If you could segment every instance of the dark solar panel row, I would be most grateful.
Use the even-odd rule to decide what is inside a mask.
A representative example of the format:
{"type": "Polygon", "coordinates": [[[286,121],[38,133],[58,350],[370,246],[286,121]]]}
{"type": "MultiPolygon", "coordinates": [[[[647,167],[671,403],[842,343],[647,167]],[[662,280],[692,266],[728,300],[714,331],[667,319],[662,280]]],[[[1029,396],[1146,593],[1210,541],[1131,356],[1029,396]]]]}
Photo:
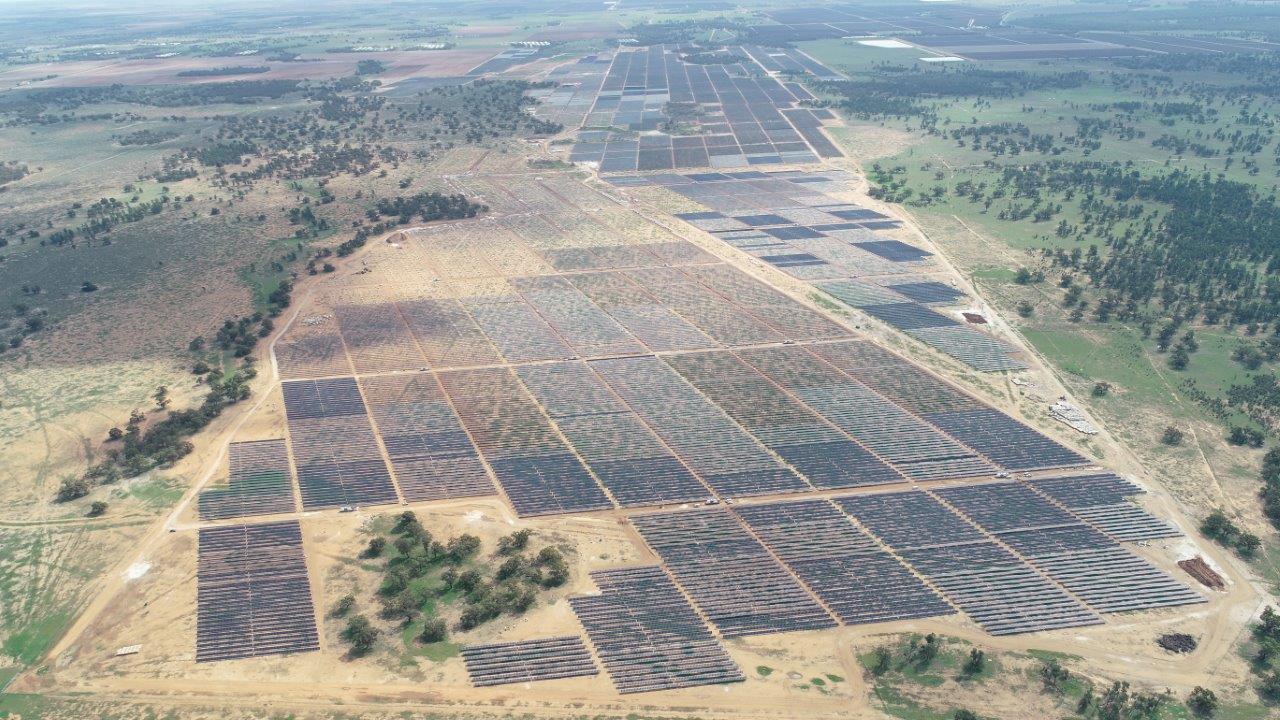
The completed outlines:
{"type": "Polygon", "coordinates": [[[1183,534],[1172,525],[1151,515],[1128,499],[1143,492],[1139,487],[1112,473],[1035,479],[1027,481],[1030,485],[1109,535],[1121,541],[1135,541],[1177,537],[1183,534]]]}
{"type": "Polygon", "coordinates": [[[526,366],[518,369],[517,374],[618,503],[623,506],[663,505],[704,499],[711,494],[642,421],[585,363],[578,362],[526,366]]]}
{"type": "Polygon", "coordinates": [[[280,523],[215,527],[200,530],[198,544],[196,661],[202,662],[317,650],[319,646],[315,616],[298,522],[280,523]]]}
{"type": "Polygon", "coordinates": [[[596,675],[598,670],[581,637],[566,636],[542,639],[466,646],[461,649],[461,654],[473,686],[478,687],[596,675]]]}
{"type": "Polygon", "coordinates": [[[881,240],[855,243],[855,246],[894,262],[917,262],[932,256],[933,254],[897,240],[881,240]]]}
{"type": "Polygon", "coordinates": [[[727,510],[713,509],[631,516],[630,520],[702,611],[725,637],[823,628],[835,625],[831,617],[727,510]]]}
{"type": "Polygon", "coordinates": [[[1056,581],[1097,610],[1107,613],[1175,606],[1205,602],[1204,598],[1187,586],[1097,531],[1082,524],[1058,528],[1002,533],[1000,539],[1056,581]]]}
{"type": "Polygon", "coordinates": [[[286,412],[290,420],[365,415],[365,408],[355,379],[350,377],[342,377],[328,379],[291,381],[282,383],[282,389],[286,412]]]}
{"type": "Polygon", "coordinates": [[[960,324],[955,320],[941,314],[921,304],[913,302],[879,305],[869,305],[858,308],[864,312],[900,330],[911,330],[923,328],[950,326],[960,324]]]}
{"type": "Polygon", "coordinates": [[[735,511],[761,540],[846,624],[871,623],[952,614],[955,610],[901,563],[850,522],[848,518],[825,500],[804,501],[735,507],[735,511]]]}
{"type": "Polygon", "coordinates": [[[400,488],[406,500],[419,501],[495,494],[495,489],[476,451],[432,373],[407,374],[360,378],[361,384],[400,488]]]}
{"type": "Polygon", "coordinates": [[[283,439],[248,442],[238,442],[229,444],[229,478],[226,486],[212,488],[201,493],[197,501],[200,520],[213,520],[237,517],[292,512],[296,510],[287,449],[283,439]]]}
{"type": "Polygon", "coordinates": [[[768,448],[801,473],[815,488],[851,487],[900,482],[904,479],[886,464],[729,352],[670,355],[665,361],[768,448]]]}
{"type": "Polygon", "coordinates": [[[398,498],[354,378],[338,378],[330,380],[284,382],[283,387],[290,439],[304,510],[353,505],[396,504],[398,498]]]}
{"type": "Polygon", "coordinates": [[[1066,511],[1047,501],[1028,486],[1017,482],[996,482],[958,487],[938,488],[932,493],[941,498],[989,532],[998,534],[1008,532],[1034,530],[1081,524],[1079,520],[1066,511]]]}
{"type": "Polygon", "coordinates": [[[1091,606],[1102,612],[1111,612],[1178,605],[1204,601],[1200,596],[1162,571],[1117,544],[1113,539],[1090,527],[1057,506],[1024,483],[1002,482],[934,490],[936,494],[1017,552],[1091,606]]]}
{"type": "Polygon", "coordinates": [[[591,576],[603,592],[599,595],[571,596],[569,600],[618,691],[625,694],[740,681],[745,680],[741,672],[677,588],[658,566],[592,572],[591,576]]]}
{"type": "Polygon", "coordinates": [[[735,497],[807,490],[809,486],[772,456],[751,437],[728,418],[723,411],[700,394],[671,368],[654,356],[593,361],[591,367],[663,441],[669,447],[721,497],[735,497]]]}
{"type": "Polygon", "coordinates": [[[972,451],[825,362],[805,348],[794,346],[739,350],[737,355],[792,393],[808,406],[909,477],[921,480],[993,475],[996,469],[972,451]]]}
{"type": "Polygon", "coordinates": [[[1034,571],[1030,566],[923,491],[838,498],[836,504],[893,549],[906,563],[924,576],[952,602],[988,632],[999,635],[1095,624],[1102,622],[1097,615],[1034,571]]]}
{"type": "Polygon", "coordinates": [[[1024,424],[993,408],[926,414],[925,419],[956,439],[974,449],[1001,467],[1015,471],[1024,471],[1088,465],[1091,461],[1024,424]]]}
{"type": "Polygon", "coordinates": [[[965,297],[964,293],[944,283],[932,281],[925,281],[921,282],[899,283],[888,285],[892,290],[920,303],[929,304],[951,304],[961,298],[965,297]]]}
{"type": "Polygon", "coordinates": [[[579,459],[564,442],[513,373],[505,368],[442,372],[439,377],[463,423],[519,514],[524,516],[586,511],[611,508],[612,504],[579,459]]]}
{"type": "Polygon", "coordinates": [[[1017,348],[989,334],[977,330],[970,326],[955,324],[957,325],[927,327],[904,330],[910,335],[982,372],[994,372],[1026,368],[1026,364],[1012,357],[1011,353],[1017,352],[1017,348]]]}

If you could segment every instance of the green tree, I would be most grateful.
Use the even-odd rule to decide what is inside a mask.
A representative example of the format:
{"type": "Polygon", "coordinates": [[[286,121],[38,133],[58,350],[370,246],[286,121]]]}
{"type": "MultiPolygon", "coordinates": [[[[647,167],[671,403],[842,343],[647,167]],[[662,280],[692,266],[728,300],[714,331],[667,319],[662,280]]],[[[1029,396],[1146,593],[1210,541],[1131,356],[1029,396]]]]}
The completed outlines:
{"type": "Polygon", "coordinates": [[[340,636],[351,645],[351,654],[356,657],[360,657],[369,653],[375,645],[379,634],[378,630],[373,626],[367,618],[362,615],[355,615],[349,619],[347,624],[340,636]]]}
{"type": "Polygon", "coordinates": [[[88,514],[89,517],[97,517],[105,514],[108,508],[108,503],[98,500],[100,501],[94,501],[91,505],[88,514]]]}
{"type": "Polygon", "coordinates": [[[355,607],[356,599],[353,595],[349,594],[339,599],[335,604],[332,610],[332,615],[336,617],[344,617],[355,607]]]}
{"type": "Polygon", "coordinates": [[[1214,692],[1205,688],[1196,686],[1187,698],[1187,706],[1197,717],[1204,718],[1210,718],[1215,715],[1219,706],[1219,702],[1214,692]]]}
{"type": "Polygon", "coordinates": [[[372,538],[369,543],[362,555],[367,558],[375,558],[381,556],[386,546],[386,539],[380,536],[372,538]]]}
{"type": "Polygon", "coordinates": [[[429,618],[425,622],[422,630],[418,638],[422,643],[434,643],[444,641],[447,637],[447,632],[445,620],[438,618],[429,618]]]}
{"type": "Polygon", "coordinates": [[[977,648],[971,650],[961,669],[962,675],[966,677],[972,677],[981,673],[985,665],[985,652],[977,648]]]}

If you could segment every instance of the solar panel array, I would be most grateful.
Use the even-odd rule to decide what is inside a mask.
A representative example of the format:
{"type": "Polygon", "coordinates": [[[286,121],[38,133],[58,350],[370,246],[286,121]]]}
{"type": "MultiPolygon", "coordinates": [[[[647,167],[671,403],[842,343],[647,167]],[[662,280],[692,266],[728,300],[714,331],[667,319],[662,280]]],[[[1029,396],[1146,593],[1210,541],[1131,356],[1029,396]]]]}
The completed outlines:
{"type": "Polygon", "coordinates": [[[198,496],[198,509],[200,520],[214,520],[238,517],[292,512],[296,510],[290,468],[285,441],[280,439],[249,442],[235,442],[228,445],[229,476],[227,485],[206,490],[198,496]]]}
{"type": "Polygon", "coordinates": [[[352,372],[335,319],[327,313],[317,312],[307,316],[302,317],[290,327],[290,331],[275,344],[272,349],[281,377],[285,379],[312,378],[348,375],[352,372]]]}
{"type": "Polygon", "coordinates": [[[996,469],[972,451],[802,347],[791,346],[739,350],[737,355],[785,389],[822,416],[907,476],[919,480],[995,475],[996,469]]]}
{"type": "Polygon", "coordinates": [[[796,470],[816,488],[835,488],[900,482],[904,479],[889,466],[729,352],[669,356],[665,361],[768,448],[796,470]]]}
{"type": "MultiPolygon", "coordinates": [[[[554,104],[583,104],[581,96],[595,92],[595,102],[582,121],[583,128],[600,128],[581,132],[569,156],[572,162],[596,162],[602,172],[644,171],[706,167],[723,168],[788,163],[810,163],[843,155],[822,132],[824,116],[797,104],[813,96],[795,83],[785,84],[762,72],[746,51],[733,54],[744,62],[720,64],[685,63],[682,59],[683,49],[671,46],[653,46],[648,49],[619,51],[601,78],[597,67],[575,67],[575,77],[565,79],[574,86],[547,94],[554,104]],[[673,133],[673,125],[694,126],[697,132],[673,133]],[[617,127],[630,133],[614,132],[617,127]]],[[[805,66],[831,74],[829,70],[806,56],[796,53],[805,66]]]]}
{"type": "Polygon", "coordinates": [[[934,413],[926,416],[926,420],[961,442],[973,448],[998,465],[1009,470],[1024,471],[1084,465],[1089,464],[1089,460],[1024,424],[993,408],[982,408],[973,410],[934,413]]]}
{"type": "Polygon", "coordinates": [[[1181,532],[1170,524],[1150,514],[1128,499],[1143,492],[1139,487],[1111,473],[1042,478],[1027,481],[1030,485],[1107,534],[1123,542],[1161,539],[1181,536],[1181,532]]]}
{"type": "Polygon", "coordinates": [[[623,694],[743,681],[742,673],[685,598],[660,568],[649,566],[594,572],[590,575],[602,591],[600,595],[570,596],[569,601],[618,691],[623,694]]]}
{"type": "Polygon", "coordinates": [[[307,510],[348,505],[371,505],[397,503],[398,498],[368,417],[355,378],[286,381],[282,385],[286,414],[303,506],[307,510]]]}
{"type": "Polygon", "coordinates": [[[852,524],[846,516],[825,500],[801,501],[736,507],[735,511],[758,537],[846,624],[871,623],[951,614],[955,611],[936,592],[929,588],[904,565],[852,524]]]}
{"type": "Polygon", "coordinates": [[[999,635],[1099,624],[1102,618],[1035,571],[1006,548],[999,545],[933,497],[919,490],[897,493],[838,498],[836,503],[888,546],[987,632],[999,635]]]}
{"type": "Polygon", "coordinates": [[[587,648],[580,637],[566,636],[541,639],[465,646],[460,651],[473,686],[480,687],[596,675],[598,670],[587,648]]]}
{"type": "Polygon", "coordinates": [[[729,637],[830,627],[835,624],[829,614],[727,510],[712,509],[640,515],[630,518],[649,546],[660,555],[679,583],[724,636],[729,637]]]}
{"type": "Polygon", "coordinates": [[[203,662],[318,650],[319,643],[300,530],[297,521],[266,524],[226,526],[201,529],[199,533],[197,575],[197,617],[196,662],[203,662]]]}
{"type": "Polygon", "coordinates": [[[525,516],[588,511],[614,507],[609,499],[510,369],[503,368],[440,372],[441,382],[467,430],[497,478],[518,513],[525,516]]]}
{"type": "Polygon", "coordinates": [[[793,171],[773,172],[746,171],[654,175],[618,185],[651,184],[662,186],[708,208],[704,211],[680,213],[676,216],[716,236],[719,240],[805,282],[980,371],[989,372],[1019,369],[1026,365],[1011,356],[1018,348],[935,310],[930,306],[953,304],[964,294],[917,272],[931,256],[929,252],[879,232],[900,227],[900,223],[880,213],[842,201],[829,193],[840,191],[848,176],[838,171],[815,173],[793,171]]]}
{"type": "Polygon", "coordinates": [[[806,490],[810,487],[738,426],[718,407],[702,395],[662,361],[652,356],[594,361],[592,366],[600,376],[657,435],[721,497],[734,497],[806,490]]]}
{"type": "Polygon", "coordinates": [[[434,375],[429,372],[410,375],[385,375],[360,378],[360,383],[400,488],[407,501],[420,501],[496,494],[495,489],[474,447],[434,375]]]}
{"type": "Polygon", "coordinates": [[[527,365],[517,370],[519,377],[618,503],[623,506],[657,505],[700,500],[711,494],[627,405],[594,372],[585,362],[527,365]]]}
{"type": "Polygon", "coordinates": [[[1112,539],[1083,523],[1024,484],[1004,482],[939,489],[935,493],[1085,602],[1102,613],[1172,606],[1203,602],[1203,598],[1182,583],[1122,547],[1112,539]]]}

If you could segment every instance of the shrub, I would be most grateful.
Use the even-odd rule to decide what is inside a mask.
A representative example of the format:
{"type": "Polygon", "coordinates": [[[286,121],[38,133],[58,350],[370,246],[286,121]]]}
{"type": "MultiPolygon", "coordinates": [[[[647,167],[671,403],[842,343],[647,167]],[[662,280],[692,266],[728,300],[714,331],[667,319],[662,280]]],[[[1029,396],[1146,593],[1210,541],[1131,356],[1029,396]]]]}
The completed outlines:
{"type": "Polygon", "coordinates": [[[444,620],[439,618],[431,618],[426,621],[418,638],[422,643],[434,643],[444,641],[447,637],[446,624],[444,620]]]}
{"type": "Polygon", "coordinates": [[[379,632],[364,615],[355,615],[349,619],[346,627],[341,634],[342,639],[350,643],[352,655],[358,657],[368,654],[374,648],[379,632]]]}

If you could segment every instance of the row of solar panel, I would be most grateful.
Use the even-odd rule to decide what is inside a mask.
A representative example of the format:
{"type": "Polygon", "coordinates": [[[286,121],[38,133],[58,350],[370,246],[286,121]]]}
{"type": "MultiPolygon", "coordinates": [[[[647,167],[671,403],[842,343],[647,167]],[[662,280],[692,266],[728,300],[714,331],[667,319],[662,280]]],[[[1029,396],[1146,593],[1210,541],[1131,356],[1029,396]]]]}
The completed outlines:
{"type": "Polygon", "coordinates": [[[743,681],[742,672],[661,568],[651,566],[592,572],[591,576],[601,590],[599,595],[570,596],[569,601],[618,691],[623,694],[743,681]]]}
{"type": "MultiPolygon", "coordinates": [[[[367,378],[360,381],[405,499],[426,500],[492,493],[481,457],[485,459],[519,513],[530,515],[688,502],[712,495],[730,497],[903,482],[905,478],[930,479],[992,475],[997,470],[1030,470],[1088,464],[1085,458],[1023,424],[952,389],[939,380],[900,361],[871,372],[858,365],[859,355],[874,352],[853,341],[809,346],[783,346],[656,357],[638,356],[603,360],[367,378]],[[913,380],[912,392],[934,398],[927,407],[907,407],[884,378],[913,380]],[[949,392],[957,399],[952,408],[937,405],[949,392]]],[[[396,502],[397,496],[367,415],[353,415],[350,398],[360,399],[360,387],[353,378],[285,382],[286,409],[304,508],[396,502]],[[340,409],[342,416],[315,417],[325,407],[340,409]]]]}
{"type": "MultiPolygon", "coordinates": [[[[1067,512],[1026,484],[1010,482],[948,488],[931,492],[913,491],[755,505],[632,516],[633,524],[702,611],[726,637],[826,627],[835,619],[847,625],[951,614],[958,608],[993,635],[1097,624],[1102,613],[1167,607],[1202,602],[1202,596],[1067,512]]],[[[1096,475],[1055,479],[1099,493],[1111,481],[1096,475]]],[[[1167,536],[1168,527],[1130,538],[1167,536]]]]}
{"type": "MultiPolygon", "coordinates": [[[[422,300],[364,305],[341,305],[334,309],[338,327],[306,327],[276,351],[286,377],[306,376],[313,368],[323,373],[351,374],[343,355],[348,353],[357,374],[446,367],[630,354],[849,336],[849,332],[834,322],[739,271],[722,265],[700,265],[686,268],[654,267],[620,271],[579,273],[555,277],[523,277],[510,279],[511,293],[480,298],[422,300]]],[[[345,398],[334,398],[334,408],[306,407],[304,398],[294,398],[300,412],[317,417],[339,415],[359,407],[345,398]]]]}
{"type": "Polygon", "coordinates": [[[198,543],[196,661],[202,662],[316,650],[320,647],[299,524],[295,521],[269,524],[224,526],[200,530],[198,543]]]}
{"type": "Polygon", "coordinates": [[[925,260],[930,254],[898,240],[869,237],[865,231],[881,228],[865,221],[832,223],[829,218],[849,219],[867,211],[826,196],[812,186],[829,184],[829,174],[802,175],[779,173],[777,178],[708,173],[682,176],[682,181],[671,182],[665,175],[650,180],[712,209],[708,212],[685,213],[679,216],[697,227],[716,234],[721,240],[769,263],[795,277],[815,285],[832,296],[981,371],[990,372],[1019,369],[1026,365],[1011,356],[1015,347],[927,306],[956,299],[953,291],[933,282],[901,282],[902,292],[850,278],[871,275],[902,274],[896,264],[909,265],[925,260]]]}

